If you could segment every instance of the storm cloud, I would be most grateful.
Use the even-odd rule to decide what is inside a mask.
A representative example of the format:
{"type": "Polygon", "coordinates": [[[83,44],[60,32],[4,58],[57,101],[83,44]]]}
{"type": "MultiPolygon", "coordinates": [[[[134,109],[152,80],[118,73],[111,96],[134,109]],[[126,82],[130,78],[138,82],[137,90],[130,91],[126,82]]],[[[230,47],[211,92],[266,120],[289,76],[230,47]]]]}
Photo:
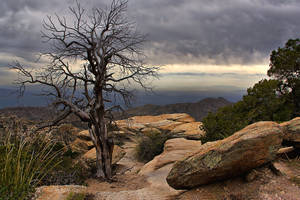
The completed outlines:
{"type": "MultiPolygon", "coordinates": [[[[300,36],[300,1],[296,0],[229,0],[223,1],[215,0],[129,0],[128,9],[129,17],[136,22],[138,30],[148,35],[148,41],[145,46],[145,51],[151,64],[167,65],[172,64],[200,64],[227,65],[238,64],[243,65],[260,64],[266,61],[271,50],[283,45],[288,39],[300,36]]],[[[67,15],[67,7],[73,4],[74,0],[50,0],[46,1],[36,0],[2,0],[0,10],[0,55],[10,55],[13,59],[18,57],[33,62],[37,53],[48,47],[41,40],[40,34],[42,21],[46,16],[56,13],[60,15],[67,15]]],[[[102,7],[109,4],[109,0],[79,0],[84,7],[102,7]]],[[[2,60],[0,67],[7,66],[2,60]]]]}

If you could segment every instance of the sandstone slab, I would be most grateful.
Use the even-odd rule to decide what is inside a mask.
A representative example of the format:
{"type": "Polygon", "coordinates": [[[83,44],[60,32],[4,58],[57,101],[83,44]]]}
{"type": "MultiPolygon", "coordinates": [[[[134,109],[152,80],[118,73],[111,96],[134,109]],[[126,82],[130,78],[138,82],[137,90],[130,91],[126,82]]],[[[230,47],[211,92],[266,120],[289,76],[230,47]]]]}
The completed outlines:
{"type": "Polygon", "coordinates": [[[91,141],[91,138],[88,130],[84,130],[82,131],[81,131],[75,134],[78,138],[83,139],[81,140],[91,141]]]}
{"type": "Polygon", "coordinates": [[[35,195],[36,195],[36,200],[65,200],[71,192],[74,193],[85,193],[85,192],[87,189],[88,188],[84,186],[70,185],[61,186],[57,185],[58,186],[44,186],[37,188],[35,195]]]}
{"type": "Polygon", "coordinates": [[[176,138],[174,139],[170,139],[165,142],[164,149],[163,153],[157,156],[151,161],[144,165],[139,172],[139,176],[140,175],[146,176],[151,188],[155,189],[160,191],[160,194],[171,195],[177,195],[182,191],[175,190],[169,186],[167,182],[166,183],[166,178],[173,165],[176,161],[184,159],[188,155],[198,150],[201,146],[201,141],[197,141],[189,140],[182,138],[176,138]]]}
{"type": "MultiPolygon", "coordinates": [[[[82,160],[89,165],[94,164],[96,161],[96,150],[97,149],[93,148],[87,152],[82,156],[81,160],[82,160]]],[[[123,158],[126,153],[124,150],[117,145],[114,145],[113,153],[112,158],[112,164],[115,164],[123,158]]]]}
{"type": "Polygon", "coordinates": [[[183,138],[174,138],[176,139],[171,139],[166,141],[164,146],[164,150],[163,153],[157,156],[151,161],[145,164],[143,168],[140,170],[139,174],[142,175],[146,175],[149,173],[153,172],[158,169],[166,165],[175,163],[177,161],[181,160],[190,154],[194,152],[195,152],[201,148],[201,141],[188,140],[183,138]]]}
{"type": "Polygon", "coordinates": [[[232,177],[237,176],[259,166],[272,160],[276,157],[276,154],[281,145],[283,134],[282,128],[277,123],[271,122],[259,122],[248,126],[229,137],[224,139],[207,145],[207,147],[200,150],[192,155],[181,161],[176,162],[168,175],[167,180],[169,185],[176,189],[188,189],[205,184],[232,177]]]}
{"type": "Polygon", "coordinates": [[[281,123],[280,126],[282,126],[284,130],[284,140],[292,142],[299,143],[300,145],[300,117],[297,117],[287,122],[281,123]]]}
{"type": "Polygon", "coordinates": [[[83,139],[78,138],[69,145],[72,151],[73,152],[84,153],[93,148],[94,146],[93,142],[91,141],[81,140],[83,139]]]}
{"type": "Polygon", "coordinates": [[[179,125],[172,130],[171,133],[174,133],[172,134],[188,138],[189,139],[199,139],[205,135],[205,131],[201,129],[202,123],[200,122],[189,122],[191,123],[186,123],[179,125]]]}

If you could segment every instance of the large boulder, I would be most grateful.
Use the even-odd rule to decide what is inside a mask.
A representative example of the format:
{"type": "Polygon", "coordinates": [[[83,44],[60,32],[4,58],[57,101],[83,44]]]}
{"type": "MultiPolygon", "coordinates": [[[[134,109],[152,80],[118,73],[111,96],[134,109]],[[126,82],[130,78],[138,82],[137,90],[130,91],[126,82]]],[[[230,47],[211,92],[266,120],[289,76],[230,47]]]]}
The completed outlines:
{"type": "Polygon", "coordinates": [[[284,141],[285,141],[290,143],[297,148],[300,149],[300,117],[297,117],[287,122],[281,123],[280,126],[282,126],[284,131],[284,141]]]}
{"type": "Polygon", "coordinates": [[[177,138],[173,139],[165,141],[164,149],[163,153],[157,156],[151,161],[144,165],[139,172],[139,175],[143,175],[147,178],[147,182],[149,183],[151,188],[154,188],[158,190],[162,193],[168,195],[177,195],[182,191],[175,190],[168,185],[166,181],[166,178],[173,165],[176,161],[181,160],[192,153],[199,150],[201,147],[201,141],[188,140],[183,138],[177,138]]]}
{"type": "Polygon", "coordinates": [[[165,166],[166,165],[172,165],[177,161],[181,160],[190,154],[194,152],[199,150],[201,147],[201,141],[188,140],[183,138],[174,138],[176,139],[171,139],[166,141],[164,145],[164,152],[157,156],[151,161],[145,164],[141,169],[139,173],[141,175],[146,175],[156,170],[165,166]]]}
{"type": "Polygon", "coordinates": [[[169,185],[176,189],[188,189],[205,184],[228,178],[242,174],[248,171],[272,160],[276,157],[276,154],[281,145],[283,134],[282,128],[277,123],[271,122],[259,122],[248,126],[229,137],[206,145],[206,148],[202,148],[197,152],[181,161],[176,162],[167,177],[167,181],[169,185]]]}

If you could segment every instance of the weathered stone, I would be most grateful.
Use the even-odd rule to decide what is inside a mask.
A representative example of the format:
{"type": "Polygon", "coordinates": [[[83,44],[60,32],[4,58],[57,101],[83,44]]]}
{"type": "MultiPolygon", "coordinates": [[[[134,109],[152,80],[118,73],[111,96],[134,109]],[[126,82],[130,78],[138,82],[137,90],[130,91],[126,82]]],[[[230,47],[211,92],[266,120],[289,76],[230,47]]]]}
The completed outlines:
{"type": "Polygon", "coordinates": [[[166,178],[169,172],[173,165],[176,161],[181,160],[191,153],[200,149],[201,141],[187,140],[183,138],[177,138],[175,139],[166,140],[163,153],[157,156],[151,161],[144,165],[139,172],[139,175],[143,175],[147,177],[147,180],[152,188],[156,188],[160,190],[160,193],[165,193],[169,195],[177,195],[182,191],[175,190],[168,185],[166,181],[166,178]]]}
{"type": "Polygon", "coordinates": [[[176,189],[186,189],[228,178],[239,175],[259,166],[274,159],[278,150],[281,145],[283,135],[282,128],[277,123],[271,122],[259,122],[248,126],[229,137],[219,141],[209,144],[206,149],[201,149],[197,152],[183,160],[175,163],[167,178],[167,181],[169,185],[176,189]]]}
{"type": "MultiPolygon", "coordinates": [[[[93,148],[87,152],[83,155],[81,159],[86,162],[88,166],[95,164],[96,160],[96,150],[97,149],[93,148]]],[[[113,153],[112,158],[112,164],[116,164],[117,162],[123,158],[126,152],[121,148],[117,145],[114,145],[113,153]]]]}
{"type": "Polygon", "coordinates": [[[36,189],[35,198],[37,200],[63,200],[67,199],[68,195],[72,192],[73,193],[85,193],[87,189],[88,188],[84,186],[70,185],[66,185],[62,186],[56,185],[58,186],[43,186],[36,189]]]}
{"type": "Polygon", "coordinates": [[[88,130],[84,130],[82,131],[81,131],[77,133],[76,134],[77,137],[83,140],[91,141],[91,138],[88,130]]]}
{"type": "Polygon", "coordinates": [[[76,140],[69,145],[72,151],[73,152],[84,153],[93,148],[94,146],[93,142],[91,141],[81,140],[83,139],[77,138],[76,140]]]}
{"type": "Polygon", "coordinates": [[[284,140],[293,142],[298,143],[300,143],[300,117],[297,117],[287,122],[281,123],[280,126],[282,126],[284,130],[284,140]]]}
{"type": "Polygon", "coordinates": [[[164,150],[163,153],[157,156],[151,161],[144,165],[144,167],[140,170],[139,174],[144,175],[146,175],[166,165],[171,164],[186,157],[188,155],[199,150],[201,146],[201,141],[187,140],[183,138],[174,138],[176,139],[171,139],[166,141],[164,146],[164,150]]]}
{"type": "Polygon", "coordinates": [[[142,133],[150,133],[151,132],[160,133],[162,132],[158,129],[153,127],[147,127],[141,130],[142,133]]]}
{"type": "Polygon", "coordinates": [[[195,122],[195,119],[190,116],[190,115],[183,113],[177,113],[173,114],[165,114],[154,116],[137,116],[131,117],[125,120],[120,120],[116,121],[117,126],[121,129],[123,128],[132,129],[138,131],[147,127],[153,128],[157,128],[167,130],[171,130],[177,126],[181,124],[186,123],[195,122]]]}
{"type": "Polygon", "coordinates": [[[168,119],[159,121],[155,122],[147,123],[145,125],[148,127],[153,127],[163,130],[167,130],[171,131],[172,130],[177,126],[183,124],[183,122],[178,122],[170,120],[166,120],[168,119]]]}
{"type": "Polygon", "coordinates": [[[182,124],[174,128],[171,132],[172,133],[175,135],[176,135],[190,139],[199,139],[205,135],[205,131],[200,128],[202,125],[202,123],[200,122],[192,122],[188,123],[182,124]]]}

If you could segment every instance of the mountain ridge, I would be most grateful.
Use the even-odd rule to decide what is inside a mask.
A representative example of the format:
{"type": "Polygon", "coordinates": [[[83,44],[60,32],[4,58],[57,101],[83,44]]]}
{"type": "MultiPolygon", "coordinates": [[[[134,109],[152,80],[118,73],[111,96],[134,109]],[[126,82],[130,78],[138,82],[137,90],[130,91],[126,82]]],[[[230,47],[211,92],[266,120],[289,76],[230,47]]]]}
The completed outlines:
{"type": "Polygon", "coordinates": [[[205,98],[201,100],[194,103],[179,103],[163,105],[148,104],[141,106],[130,108],[126,111],[126,115],[122,116],[123,115],[117,115],[117,119],[122,119],[134,116],[149,115],[171,114],[172,113],[186,113],[190,115],[196,119],[197,121],[201,121],[209,112],[215,112],[220,108],[229,105],[234,104],[222,97],[217,97],[219,98],[205,98]]]}

